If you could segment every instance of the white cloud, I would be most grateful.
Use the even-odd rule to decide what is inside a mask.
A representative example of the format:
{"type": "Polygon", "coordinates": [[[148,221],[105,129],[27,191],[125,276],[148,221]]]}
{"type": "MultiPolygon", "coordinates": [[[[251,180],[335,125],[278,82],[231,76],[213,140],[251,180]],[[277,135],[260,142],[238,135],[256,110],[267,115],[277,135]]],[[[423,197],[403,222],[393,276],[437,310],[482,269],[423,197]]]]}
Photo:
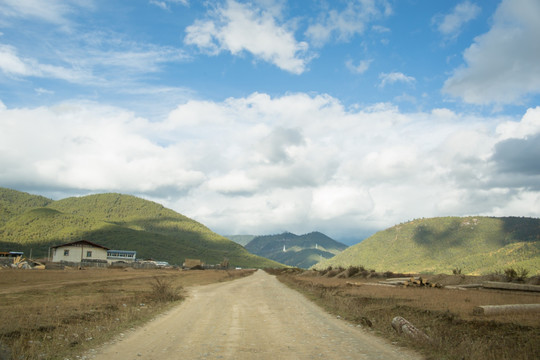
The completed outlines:
{"type": "Polygon", "coordinates": [[[508,121],[500,124],[496,129],[500,139],[505,140],[511,138],[517,138],[522,139],[530,135],[540,133],[540,106],[536,106],[538,107],[528,109],[523,117],[519,122],[513,121],[508,121]]]}
{"type": "Polygon", "coordinates": [[[156,192],[164,186],[177,191],[186,189],[202,180],[202,174],[195,171],[184,170],[182,163],[188,161],[176,154],[174,148],[163,148],[155,144],[143,134],[149,129],[146,120],[135,117],[130,113],[118,109],[83,103],[66,103],[50,108],[23,109],[5,110],[1,125],[2,131],[2,164],[10,170],[3,173],[2,183],[30,183],[36,186],[68,187],[74,189],[92,190],[115,189],[130,192],[156,192]]]}
{"type": "Polygon", "coordinates": [[[381,81],[379,85],[380,87],[384,87],[388,84],[393,84],[397,82],[409,83],[413,83],[417,80],[414,77],[408,76],[400,72],[392,72],[390,73],[382,73],[378,76],[381,80],[381,81]]]}
{"type": "Polygon", "coordinates": [[[15,48],[9,45],[0,44],[0,70],[8,75],[15,76],[21,76],[25,77],[30,76],[46,78],[52,78],[65,80],[71,82],[81,82],[88,81],[93,78],[87,71],[79,69],[68,68],[60,66],[39,63],[36,59],[19,57],[15,48]]]}
{"type": "Polygon", "coordinates": [[[257,181],[253,180],[243,171],[234,170],[229,173],[210,179],[207,183],[209,190],[214,191],[218,193],[229,194],[240,194],[238,195],[247,194],[252,194],[257,190],[258,186],[257,181]]]}
{"type": "Polygon", "coordinates": [[[40,95],[50,95],[54,94],[54,91],[42,88],[37,88],[33,90],[40,95]]]}
{"type": "Polygon", "coordinates": [[[432,21],[437,24],[437,28],[444,36],[451,37],[456,37],[460,32],[463,25],[468,22],[476,18],[481,13],[481,8],[477,5],[469,1],[465,1],[455,6],[455,7],[451,13],[444,16],[435,16],[432,21]]]}
{"type": "Polygon", "coordinates": [[[357,65],[354,64],[352,60],[348,60],[347,59],[346,64],[347,69],[353,73],[358,74],[362,74],[367,71],[370,65],[373,60],[364,60],[360,61],[357,65]]]}
{"type": "Polygon", "coordinates": [[[540,2],[533,0],[503,0],[497,10],[493,18],[493,25],[488,32],[475,38],[474,42],[463,54],[466,65],[455,70],[453,74],[444,84],[443,91],[452,96],[462,98],[465,102],[475,104],[514,104],[522,101],[527,95],[540,93],[540,43],[537,38],[540,33],[540,2]]]}
{"type": "Polygon", "coordinates": [[[107,32],[85,33],[80,39],[73,34],[73,39],[58,41],[52,38],[51,43],[56,43],[55,54],[40,53],[42,58],[55,58],[56,64],[47,64],[38,58],[26,57],[19,54],[20,50],[10,45],[0,43],[0,70],[9,76],[16,77],[31,77],[59,79],[74,83],[95,86],[112,85],[121,82],[124,87],[126,82],[135,83],[138,78],[148,73],[160,71],[164,63],[184,61],[188,58],[181,50],[171,47],[140,43],[126,40],[118,34],[107,32]],[[84,50],[71,42],[81,41],[85,44],[84,50]],[[60,53],[61,57],[56,56],[60,53]]]}
{"type": "Polygon", "coordinates": [[[184,40],[186,44],[194,45],[214,56],[223,51],[227,51],[236,56],[240,55],[244,52],[248,52],[258,58],[271,63],[286,71],[297,74],[303,73],[310,59],[307,54],[308,46],[306,42],[297,42],[292,31],[284,25],[279,25],[271,12],[254,8],[247,4],[242,4],[232,0],[228,0],[226,6],[218,8],[209,20],[198,20],[192,25],[186,28],[187,35],[184,40]]]}
{"type": "MultiPolygon", "coordinates": [[[[388,2],[384,1],[368,0],[355,1],[347,2],[346,8],[341,11],[334,9],[324,9],[317,23],[310,25],[306,31],[306,35],[316,46],[322,46],[334,37],[341,41],[347,41],[355,35],[364,33],[367,26],[371,21],[391,14],[392,10],[388,2]]],[[[382,26],[376,30],[384,29],[382,26]]]]}
{"type": "Polygon", "coordinates": [[[373,207],[373,202],[368,192],[360,187],[356,186],[351,186],[347,184],[330,184],[319,187],[313,191],[313,197],[312,208],[313,216],[325,220],[346,216],[365,215],[370,213],[373,207]]]}
{"type": "Polygon", "coordinates": [[[190,5],[188,0],[150,0],[149,3],[153,5],[157,6],[164,10],[170,10],[170,5],[173,4],[181,4],[185,6],[186,6],[190,5]]]}
{"type": "Polygon", "coordinates": [[[46,1],[38,0],[3,0],[0,4],[0,13],[7,17],[18,18],[36,18],[48,22],[60,25],[67,25],[69,22],[66,16],[81,8],[87,10],[92,8],[93,0],[50,0],[46,1]]]}
{"type": "Polygon", "coordinates": [[[124,110],[92,103],[71,102],[30,109],[7,108],[0,103],[0,185],[45,193],[62,189],[79,192],[115,191],[140,195],[156,200],[223,233],[257,233],[285,231],[304,232],[320,229],[335,237],[366,233],[366,229],[378,229],[417,217],[477,214],[533,215],[539,213],[538,192],[529,186],[537,175],[524,172],[522,166],[516,168],[520,173],[510,173],[509,159],[521,158],[518,152],[530,149],[540,126],[540,108],[530,109],[520,120],[501,117],[486,118],[467,116],[442,108],[429,112],[403,113],[389,103],[347,109],[336,99],[326,95],[291,94],[273,98],[266,94],[255,93],[245,98],[231,98],[221,102],[191,100],[180,105],[162,121],[149,121],[124,110]],[[517,150],[508,151],[508,135],[519,141],[517,150]]]}

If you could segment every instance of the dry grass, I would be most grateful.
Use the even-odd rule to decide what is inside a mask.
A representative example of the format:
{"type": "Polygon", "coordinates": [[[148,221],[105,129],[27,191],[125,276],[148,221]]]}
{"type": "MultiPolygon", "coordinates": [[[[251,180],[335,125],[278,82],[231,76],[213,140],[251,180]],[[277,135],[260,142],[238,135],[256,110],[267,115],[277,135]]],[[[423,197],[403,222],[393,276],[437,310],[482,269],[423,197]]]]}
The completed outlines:
{"type": "MultiPolygon", "coordinates": [[[[472,316],[473,308],[479,305],[518,304],[523,303],[540,303],[540,295],[521,292],[511,292],[488,290],[469,290],[465,291],[430,288],[415,288],[387,287],[366,285],[350,286],[347,282],[375,283],[374,279],[352,279],[318,276],[312,272],[283,274],[278,276],[280,280],[305,294],[330,312],[389,339],[394,343],[412,348],[422,353],[428,359],[514,359],[540,359],[540,318],[537,314],[515,315],[504,315],[485,317],[472,316]],[[432,342],[428,344],[417,342],[397,334],[390,325],[394,316],[402,316],[431,337],[432,342]]],[[[460,282],[464,280],[448,278],[448,282],[460,282]]],[[[467,279],[468,283],[475,279],[467,279]]]]}
{"type": "Polygon", "coordinates": [[[58,359],[71,358],[110,340],[118,333],[147,321],[174,304],[182,297],[181,288],[229,280],[250,274],[250,271],[211,271],[147,270],[118,270],[92,269],[90,270],[47,271],[25,270],[0,270],[0,358],[33,359],[58,359]]]}

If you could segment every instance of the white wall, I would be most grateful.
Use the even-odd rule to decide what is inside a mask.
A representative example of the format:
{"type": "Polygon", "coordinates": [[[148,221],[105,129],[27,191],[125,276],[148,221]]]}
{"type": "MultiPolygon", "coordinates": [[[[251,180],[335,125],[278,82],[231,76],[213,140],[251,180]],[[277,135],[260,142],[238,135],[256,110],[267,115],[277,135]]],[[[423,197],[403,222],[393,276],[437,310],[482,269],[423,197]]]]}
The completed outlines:
{"type": "Polygon", "coordinates": [[[100,260],[107,260],[107,250],[102,248],[96,247],[86,244],[78,244],[74,245],[64,246],[52,249],[53,262],[67,261],[70,262],[81,262],[81,260],[89,259],[100,260]],[[65,255],[65,251],[69,251],[67,255],[65,255]],[[87,256],[90,254],[87,252],[91,252],[91,256],[87,256]]]}

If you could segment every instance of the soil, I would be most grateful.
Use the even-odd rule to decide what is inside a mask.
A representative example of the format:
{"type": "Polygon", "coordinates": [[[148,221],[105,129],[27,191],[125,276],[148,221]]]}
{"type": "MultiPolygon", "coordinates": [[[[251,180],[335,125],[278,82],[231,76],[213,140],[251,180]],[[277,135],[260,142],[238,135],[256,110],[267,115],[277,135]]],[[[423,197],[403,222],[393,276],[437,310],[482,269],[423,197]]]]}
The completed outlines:
{"type": "Polygon", "coordinates": [[[86,356],[96,360],[107,359],[176,359],[180,358],[195,359],[384,359],[421,359],[419,355],[394,345],[364,330],[327,313],[300,294],[279,282],[275,277],[259,270],[254,275],[233,281],[190,288],[187,300],[173,309],[142,327],[123,334],[105,346],[86,356]]]}

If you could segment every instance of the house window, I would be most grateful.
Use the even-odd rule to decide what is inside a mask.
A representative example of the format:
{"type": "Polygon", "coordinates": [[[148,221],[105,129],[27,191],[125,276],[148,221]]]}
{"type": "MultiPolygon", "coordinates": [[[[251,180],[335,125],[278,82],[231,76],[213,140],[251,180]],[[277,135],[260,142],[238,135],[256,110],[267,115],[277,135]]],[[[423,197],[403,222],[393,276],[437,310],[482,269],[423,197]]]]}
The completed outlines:
{"type": "Polygon", "coordinates": [[[92,251],[87,251],[87,253],[86,257],[88,258],[92,257],[92,251]]]}
{"type": "Polygon", "coordinates": [[[64,256],[69,256],[69,250],[64,250],[64,256]]]}

